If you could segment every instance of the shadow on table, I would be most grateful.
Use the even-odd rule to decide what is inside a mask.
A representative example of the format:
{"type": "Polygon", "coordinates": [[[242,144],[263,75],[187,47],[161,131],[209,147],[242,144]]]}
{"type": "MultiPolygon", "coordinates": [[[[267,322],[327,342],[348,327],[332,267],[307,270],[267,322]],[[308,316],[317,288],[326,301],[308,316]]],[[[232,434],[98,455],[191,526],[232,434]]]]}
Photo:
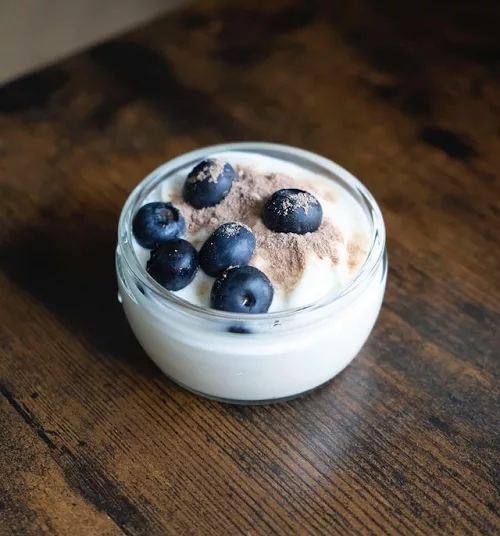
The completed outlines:
{"type": "Polygon", "coordinates": [[[149,360],[132,333],[117,298],[117,286],[114,269],[114,255],[116,243],[117,214],[83,205],[76,211],[65,215],[63,204],[55,203],[49,206],[42,207],[32,225],[21,228],[0,246],[0,255],[2,268],[9,278],[40,302],[56,317],[62,325],[82,342],[91,352],[97,350],[100,355],[131,365],[140,373],[150,376],[161,375],[149,360]]]}

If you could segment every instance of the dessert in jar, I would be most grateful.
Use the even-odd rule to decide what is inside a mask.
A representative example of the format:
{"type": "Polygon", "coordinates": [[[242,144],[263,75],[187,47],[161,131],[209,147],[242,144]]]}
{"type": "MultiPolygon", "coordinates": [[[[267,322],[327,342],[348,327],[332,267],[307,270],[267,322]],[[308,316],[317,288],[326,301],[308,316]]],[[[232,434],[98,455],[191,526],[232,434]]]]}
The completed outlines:
{"type": "Polygon", "coordinates": [[[288,399],[309,391],[330,380],[352,361],[369,336],[381,308],[387,274],[384,225],[380,210],[368,190],[351,174],[327,159],[301,149],[268,143],[235,143],[199,149],[165,163],[143,180],[128,198],[120,218],[116,263],[120,297],[128,320],[143,349],[168,377],[197,394],[227,402],[254,403],[288,399]]]}

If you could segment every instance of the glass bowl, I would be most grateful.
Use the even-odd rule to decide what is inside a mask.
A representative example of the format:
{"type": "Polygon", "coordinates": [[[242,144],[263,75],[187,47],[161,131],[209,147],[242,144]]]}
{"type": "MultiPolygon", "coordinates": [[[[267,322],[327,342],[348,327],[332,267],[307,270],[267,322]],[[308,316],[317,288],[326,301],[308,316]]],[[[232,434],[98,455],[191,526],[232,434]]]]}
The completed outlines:
{"type": "Polygon", "coordinates": [[[330,160],[302,149],[270,143],[247,142],[211,146],[187,153],[162,165],[145,178],[132,192],[123,208],[119,222],[116,267],[120,298],[130,326],[147,354],[166,375],[181,386],[199,395],[225,402],[246,404],[271,402],[292,398],[312,390],[331,379],[346,367],[359,352],[372,330],[379,313],[383,298],[388,269],[383,218],[374,198],[362,183],[347,171],[330,160]],[[148,196],[163,182],[179,172],[187,172],[199,161],[214,153],[233,151],[263,155],[295,164],[335,182],[350,194],[366,215],[371,233],[371,241],[366,259],[345,288],[307,306],[271,313],[246,315],[213,310],[192,304],[165,289],[149,276],[134,252],[131,224],[134,214],[148,196]],[[243,326],[248,333],[234,333],[234,327],[243,326]]]}

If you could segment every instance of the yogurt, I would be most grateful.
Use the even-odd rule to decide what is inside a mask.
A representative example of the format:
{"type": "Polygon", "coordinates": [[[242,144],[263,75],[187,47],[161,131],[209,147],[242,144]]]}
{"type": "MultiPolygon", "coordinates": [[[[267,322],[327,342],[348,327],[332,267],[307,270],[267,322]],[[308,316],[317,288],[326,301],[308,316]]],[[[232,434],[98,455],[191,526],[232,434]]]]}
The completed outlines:
{"type": "MultiPolygon", "coordinates": [[[[145,201],[171,201],[184,213],[188,210],[187,232],[185,238],[199,248],[217,226],[212,215],[231,205],[232,198],[236,199],[229,218],[248,225],[260,239],[261,247],[257,249],[251,263],[269,276],[274,288],[274,298],[270,308],[270,312],[308,305],[345,287],[365,259],[370,240],[370,233],[368,217],[350,195],[334,182],[294,164],[266,156],[234,151],[210,155],[211,158],[230,163],[241,174],[238,183],[218,206],[208,209],[194,210],[182,200],[182,190],[186,176],[185,172],[180,171],[160,184],[145,201]],[[299,241],[305,244],[314,240],[332,243],[330,248],[321,247],[322,254],[310,250],[298,274],[292,274],[291,281],[286,284],[278,279],[286,265],[297,264],[298,259],[294,258],[292,250],[285,245],[281,251],[277,251],[272,262],[269,258],[276,241],[265,239],[279,236],[267,230],[260,219],[251,211],[242,211],[239,203],[241,196],[252,196],[252,200],[259,209],[268,195],[276,189],[275,183],[314,192],[323,209],[323,224],[318,232],[301,236],[280,234],[293,246],[297,246],[299,241]],[[249,175],[262,186],[257,193],[245,184],[249,175]],[[189,214],[194,214],[198,220],[197,225],[189,224],[189,214]],[[204,211],[205,217],[199,217],[204,211]]],[[[198,306],[209,307],[209,290],[215,280],[199,270],[195,279],[191,284],[176,293],[180,297],[198,306]]],[[[149,253],[134,240],[134,250],[145,269],[149,253]]]]}
{"type": "MultiPolygon", "coordinates": [[[[373,327],[381,306],[387,272],[384,225],[378,206],[364,186],[345,170],[320,156],[298,149],[271,144],[244,143],[202,149],[173,160],[152,173],[131,195],[122,212],[116,261],[120,295],[129,322],[143,348],[164,373],[181,385],[199,394],[224,401],[250,403],[270,401],[293,397],[323,384],[343,369],[359,351],[373,327]],[[200,270],[192,284],[175,293],[164,290],[148,277],[145,266],[150,253],[135,242],[130,231],[131,219],[139,207],[151,201],[172,201],[182,212],[181,191],[186,175],[197,162],[208,157],[228,161],[245,179],[245,173],[286,176],[292,186],[310,191],[323,206],[323,220],[336,229],[333,257],[312,251],[308,253],[299,275],[291,285],[273,266],[264,247],[257,249],[251,263],[269,276],[276,290],[269,313],[254,315],[241,315],[208,309],[209,295],[213,280],[200,270]]],[[[214,229],[211,225],[191,225],[186,217],[187,229],[186,238],[199,248],[214,229]]],[[[258,220],[246,221],[244,212],[240,221],[251,226],[258,237],[263,223],[258,220]]]]}

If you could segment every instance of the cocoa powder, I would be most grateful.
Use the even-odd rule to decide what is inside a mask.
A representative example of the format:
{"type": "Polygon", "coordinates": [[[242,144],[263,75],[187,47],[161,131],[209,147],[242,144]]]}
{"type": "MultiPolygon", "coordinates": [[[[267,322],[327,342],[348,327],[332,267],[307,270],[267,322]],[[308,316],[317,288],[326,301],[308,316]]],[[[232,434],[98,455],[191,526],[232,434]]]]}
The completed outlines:
{"type": "Polygon", "coordinates": [[[224,168],[224,163],[218,160],[213,159],[213,160],[208,161],[208,163],[199,169],[195,172],[190,173],[187,178],[187,182],[191,183],[200,182],[198,181],[208,180],[208,182],[217,183],[218,179],[224,168]]]}
{"type": "Polygon", "coordinates": [[[233,221],[243,223],[251,228],[256,238],[256,251],[250,264],[255,265],[255,261],[260,257],[266,261],[265,272],[274,284],[288,290],[294,287],[300,279],[307,263],[307,259],[313,252],[320,258],[328,258],[334,263],[338,263],[337,244],[344,242],[340,232],[331,221],[325,218],[317,231],[302,235],[290,233],[276,233],[266,228],[260,218],[262,207],[269,196],[279,189],[288,188],[296,188],[312,191],[309,184],[280,173],[258,173],[246,166],[236,166],[239,179],[235,181],[228,195],[217,206],[197,209],[188,204],[180,197],[171,198],[185,218],[188,232],[193,235],[203,229],[210,233],[224,223],[233,221]]]}

